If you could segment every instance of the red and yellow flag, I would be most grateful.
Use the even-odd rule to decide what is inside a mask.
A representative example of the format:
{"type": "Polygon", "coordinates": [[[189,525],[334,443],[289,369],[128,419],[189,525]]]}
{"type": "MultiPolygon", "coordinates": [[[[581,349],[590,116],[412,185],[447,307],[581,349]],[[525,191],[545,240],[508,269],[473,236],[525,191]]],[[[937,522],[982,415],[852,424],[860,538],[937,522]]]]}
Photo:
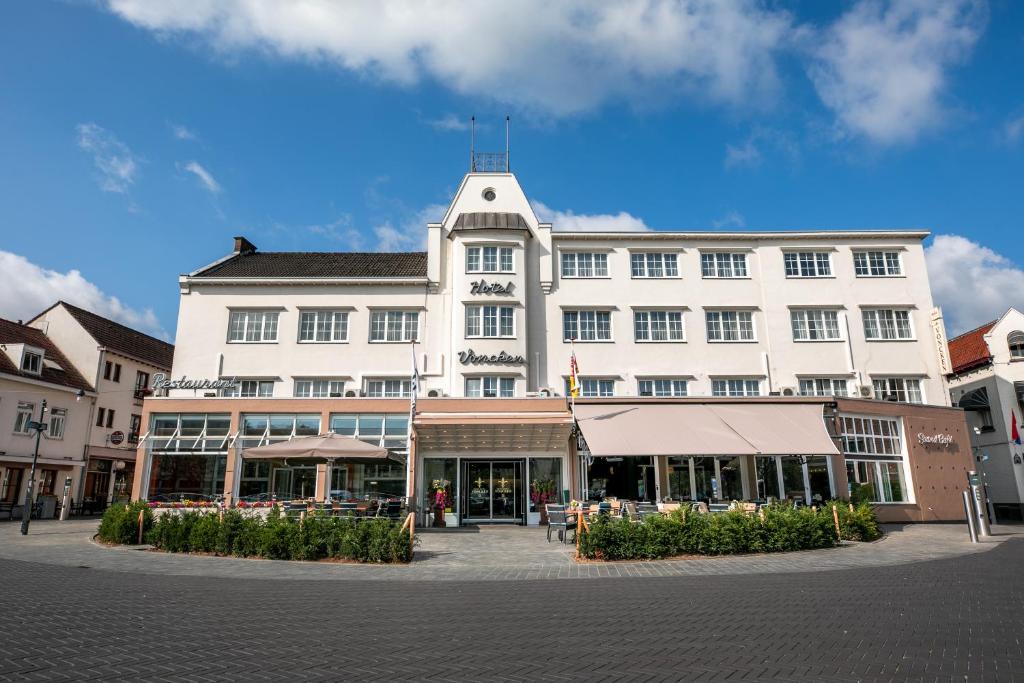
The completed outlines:
{"type": "Polygon", "coordinates": [[[570,360],[569,391],[570,396],[574,398],[580,396],[580,389],[578,375],[579,370],[574,351],[572,351],[570,360]]]}

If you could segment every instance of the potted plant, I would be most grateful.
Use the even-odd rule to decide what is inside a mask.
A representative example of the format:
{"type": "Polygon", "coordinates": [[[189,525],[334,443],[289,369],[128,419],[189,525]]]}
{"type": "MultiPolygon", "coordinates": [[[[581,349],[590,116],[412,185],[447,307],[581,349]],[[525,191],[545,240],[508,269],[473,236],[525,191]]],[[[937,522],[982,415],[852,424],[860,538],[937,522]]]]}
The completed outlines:
{"type": "Polygon", "coordinates": [[[531,500],[540,515],[540,524],[545,526],[548,522],[548,518],[546,508],[546,504],[556,501],[556,486],[553,479],[535,480],[531,481],[531,500]]]}

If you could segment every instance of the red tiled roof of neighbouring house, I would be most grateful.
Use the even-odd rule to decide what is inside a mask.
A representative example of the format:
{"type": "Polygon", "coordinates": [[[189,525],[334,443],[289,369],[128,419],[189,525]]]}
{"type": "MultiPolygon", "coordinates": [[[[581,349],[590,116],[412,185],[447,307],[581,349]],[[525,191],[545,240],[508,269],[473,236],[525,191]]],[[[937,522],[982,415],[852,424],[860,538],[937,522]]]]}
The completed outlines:
{"type": "Polygon", "coordinates": [[[45,352],[43,366],[39,375],[23,371],[10,359],[6,353],[0,352],[0,373],[17,376],[86,391],[93,391],[93,388],[71,363],[42,331],[33,327],[0,318],[0,344],[24,344],[41,349],[45,352]]]}
{"type": "Polygon", "coordinates": [[[168,343],[91,312],[61,301],[56,305],[63,305],[76,321],[101,345],[113,351],[122,353],[162,369],[169,370],[172,366],[174,346],[168,343]]]}
{"type": "Polygon", "coordinates": [[[973,330],[969,331],[949,340],[948,345],[953,374],[962,372],[982,366],[990,362],[992,357],[984,337],[998,321],[992,321],[973,330]]]}

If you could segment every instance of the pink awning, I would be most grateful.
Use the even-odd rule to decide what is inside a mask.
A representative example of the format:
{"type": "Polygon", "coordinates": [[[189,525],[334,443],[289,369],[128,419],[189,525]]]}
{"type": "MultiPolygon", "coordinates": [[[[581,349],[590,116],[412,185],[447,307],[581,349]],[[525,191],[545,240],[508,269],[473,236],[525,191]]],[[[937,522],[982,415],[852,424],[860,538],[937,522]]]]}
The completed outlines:
{"type": "Polygon", "coordinates": [[[599,456],[662,455],[692,456],[707,455],[774,455],[787,456],[836,455],[838,451],[825,426],[822,404],[779,403],[695,403],[649,404],[636,403],[606,404],[577,404],[576,411],[578,423],[592,455],[599,456]]]}

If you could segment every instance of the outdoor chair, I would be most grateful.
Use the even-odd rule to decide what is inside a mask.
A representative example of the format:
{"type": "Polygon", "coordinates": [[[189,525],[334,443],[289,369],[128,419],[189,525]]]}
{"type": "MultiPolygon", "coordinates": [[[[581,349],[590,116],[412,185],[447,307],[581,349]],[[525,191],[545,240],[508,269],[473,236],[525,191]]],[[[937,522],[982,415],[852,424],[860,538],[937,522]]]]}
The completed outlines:
{"type": "Polygon", "coordinates": [[[287,504],[286,511],[286,517],[297,519],[300,518],[307,509],[307,505],[304,503],[296,503],[292,502],[287,504]]]}
{"type": "Polygon", "coordinates": [[[645,519],[648,517],[659,514],[658,506],[655,504],[645,503],[641,503],[636,507],[641,520],[645,519]]]}
{"type": "Polygon", "coordinates": [[[691,510],[700,514],[708,514],[710,511],[707,503],[701,501],[692,503],[691,510]]]}
{"type": "Polygon", "coordinates": [[[339,504],[338,514],[341,516],[353,517],[358,515],[357,504],[352,502],[343,502],[339,504]]]}
{"type": "Polygon", "coordinates": [[[402,504],[401,500],[390,501],[390,500],[380,506],[377,515],[379,517],[385,517],[392,520],[396,520],[400,519],[400,515],[402,504]]]}
{"type": "Polygon", "coordinates": [[[633,521],[640,521],[640,517],[637,508],[636,504],[630,501],[623,504],[624,517],[633,521]]]}
{"type": "Polygon", "coordinates": [[[571,515],[567,512],[566,506],[562,505],[547,504],[546,509],[548,518],[547,537],[547,541],[551,542],[551,532],[553,528],[557,530],[559,540],[564,544],[568,542],[568,533],[571,528],[575,536],[577,520],[575,514],[571,515]]]}
{"type": "Polygon", "coordinates": [[[603,501],[598,504],[598,508],[597,513],[600,514],[606,514],[610,513],[611,509],[611,503],[609,502],[603,501]]]}

